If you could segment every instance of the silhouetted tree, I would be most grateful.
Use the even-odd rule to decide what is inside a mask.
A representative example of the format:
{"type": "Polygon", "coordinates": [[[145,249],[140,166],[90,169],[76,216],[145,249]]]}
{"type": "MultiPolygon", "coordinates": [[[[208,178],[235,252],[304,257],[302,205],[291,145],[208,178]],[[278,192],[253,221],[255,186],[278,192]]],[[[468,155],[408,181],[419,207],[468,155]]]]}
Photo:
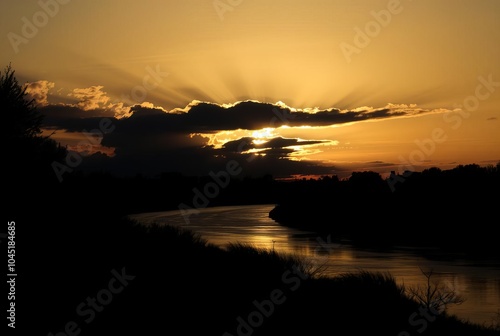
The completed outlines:
{"type": "Polygon", "coordinates": [[[51,163],[55,161],[62,161],[66,155],[66,149],[62,147],[55,141],[46,136],[42,136],[42,126],[43,116],[36,107],[34,99],[29,99],[26,90],[18,82],[15,76],[15,72],[9,64],[0,75],[0,105],[2,116],[6,126],[2,132],[3,139],[2,144],[5,161],[3,178],[12,189],[34,184],[45,184],[49,182],[56,181],[56,177],[51,167],[51,163]]]}
{"type": "Polygon", "coordinates": [[[388,191],[388,187],[386,182],[384,181],[379,173],[371,171],[365,171],[361,172],[353,172],[351,176],[348,181],[350,187],[354,192],[367,193],[383,193],[388,191]]]}
{"type": "Polygon", "coordinates": [[[432,283],[431,278],[434,273],[432,269],[427,272],[421,269],[422,274],[426,277],[426,286],[422,288],[420,286],[408,288],[408,293],[410,298],[416,301],[427,309],[431,309],[440,313],[446,312],[448,305],[453,304],[458,305],[462,304],[465,300],[462,296],[458,294],[454,288],[450,288],[440,283],[432,283]]]}

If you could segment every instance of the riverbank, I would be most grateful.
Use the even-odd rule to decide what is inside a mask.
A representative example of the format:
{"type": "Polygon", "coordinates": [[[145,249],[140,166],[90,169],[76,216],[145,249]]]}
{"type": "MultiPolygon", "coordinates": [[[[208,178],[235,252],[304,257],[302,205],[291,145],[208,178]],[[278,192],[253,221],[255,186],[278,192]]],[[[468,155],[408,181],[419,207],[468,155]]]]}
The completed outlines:
{"type": "Polygon", "coordinates": [[[433,281],[439,282],[463,295],[466,301],[462,304],[450,306],[449,312],[460,318],[481,324],[489,324],[500,306],[500,291],[500,262],[484,258],[469,259],[462,253],[450,253],[437,248],[414,248],[407,246],[395,246],[386,248],[363,246],[346,241],[333,241],[329,235],[322,235],[312,232],[306,232],[278,224],[267,215],[274,205],[248,205],[246,206],[225,206],[201,209],[186,222],[180,211],[170,211],[138,214],[130,216],[146,226],[155,221],[163,225],[170,225],[191,230],[199,234],[210,243],[225,249],[230,242],[238,242],[269,250],[273,249],[277,252],[300,256],[323,267],[323,274],[332,277],[361,270],[377,273],[390,272],[398,284],[409,286],[425,286],[426,280],[420,269],[434,272],[433,281]]]}
{"type": "Polygon", "coordinates": [[[500,169],[493,167],[485,168],[474,165],[467,165],[444,171],[434,168],[427,170],[399,175],[394,174],[387,180],[383,180],[380,175],[373,172],[356,172],[347,180],[340,181],[328,178],[315,181],[301,181],[289,186],[288,193],[281,195],[277,205],[270,213],[270,217],[283,225],[307,231],[329,234],[338,239],[347,239],[358,245],[384,248],[396,245],[407,245],[417,247],[437,247],[452,253],[464,253],[470,258],[493,257],[500,261],[500,247],[496,236],[491,229],[491,220],[496,217],[496,207],[500,185],[500,169]]]}

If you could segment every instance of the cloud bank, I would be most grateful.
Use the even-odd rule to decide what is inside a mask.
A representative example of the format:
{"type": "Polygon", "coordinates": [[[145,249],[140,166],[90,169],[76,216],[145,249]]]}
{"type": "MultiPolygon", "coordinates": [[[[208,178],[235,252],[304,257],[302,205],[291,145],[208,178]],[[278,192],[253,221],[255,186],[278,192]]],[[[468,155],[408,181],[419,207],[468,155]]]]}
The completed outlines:
{"type": "Polygon", "coordinates": [[[53,87],[53,83],[41,81],[29,85],[30,94],[40,103],[40,108],[45,117],[45,127],[66,132],[87,132],[97,129],[102,118],[109,118],[113,124],[113,132],[103,135],[100,144],[105,150],[93,149],[92,154],[87,156],[82,167],[89,170],[107,170],[120,174],[143,174],[154,175],[163,172],[181,171],[186,174],[203,175],[223,168],[228,160],[237,160],[247,175],[255,175],[271,173],[277,176],[334,174],[336,168],[330,164],[305,159],[305,154],[317,152],[321,146],[336,146],[334,140],[286,138],[279,136],[260,138],[253,135],[228,140],[216,147],[209,137],[218,133],[242,130],[256,131],[268,128],[275,129],[282,127],[325,127],[367,121],[414,117],[427,114],[448,112],[443,109],[423,109],[411,104],[391,104],[378,108],[364,106],[351,110],[310,108],[306,109],[295,109],[281,102],[269,103],[254,101],[244,101],[231,104],[222,104],[194,101],[185,107],[168,111],[147,102],[132,107],[120,102],[112,103],[101,85],[82,89],[75,89],[69,94],[76,102],[68,104],[48,104],[47,93],[53,87]],[[113,156],[105,155],[112,152],[113,156]]]}

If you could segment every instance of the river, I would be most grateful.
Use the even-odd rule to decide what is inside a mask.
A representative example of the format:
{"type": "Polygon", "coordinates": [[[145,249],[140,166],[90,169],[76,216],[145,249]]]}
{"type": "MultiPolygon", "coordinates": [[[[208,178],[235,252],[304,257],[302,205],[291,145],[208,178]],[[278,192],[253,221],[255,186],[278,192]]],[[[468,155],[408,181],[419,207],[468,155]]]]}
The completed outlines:
{"type": "Polygon", "coordinates": [[[500,311],[500,261],[496,260],[471,261],[457,256],[452,257],[437,250],[426,249],[424,258],[421,250],[402,246],[388,250],[380,251],[356,247],[347,243],[329,244],[327,237],[320,237],[316,234],[282,226],[267,216],[274,205],[250,205],[248,206],[231,206],[200,209],[198,213],[189,215],[189,224],[179,211],[173,211],[137,214],[129,216],[146,225],[153,222],[181,227],[194,231],[210,243],[223,247],[230,243],[238,242],[251,244],[258,248],[273,249],[278,252],[300,255],[308,260],[314,265],[321,265],[325,275],[334,276],[342,273],[363,270],[377,272],[388,272],[394,276],[397,282],[408,287],[423,286],[427,280],[421,272],[432,270],[435,274],[430,278],[450,290],[453,290],[466,300],[461,304],[449,306],[448,312],[465,320],[489,326],[500,311]]]}

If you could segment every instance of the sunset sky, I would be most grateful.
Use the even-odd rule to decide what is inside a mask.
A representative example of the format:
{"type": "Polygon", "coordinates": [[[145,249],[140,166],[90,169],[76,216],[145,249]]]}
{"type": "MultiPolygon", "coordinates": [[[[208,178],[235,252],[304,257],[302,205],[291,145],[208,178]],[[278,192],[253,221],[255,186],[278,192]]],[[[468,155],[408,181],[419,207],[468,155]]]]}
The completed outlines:
{"type": "Polygon", "coordinates": [[[228,160],[237,160],[247,174],[271,173],[276,176],[337,174],[342,175],[361,170],[374,170],[383,173],[436,166],[446,169],[463,163],[496,164],[500,159],[500,1],[496,0],[160,0],[133,1],[129,0],[7,0],[0,2],[1,67],[11,64],[21,84],[25,84],[46,117],[45,132],[85,157],[82,168],[104,167],[117,172],[154,174],[163,171],[181,171],[187,174],[205,174],[224,168],[228,160]],[[103,118],[110,118],[110,132],[96,140],[81,133],[98,127],[103,118]]]}

